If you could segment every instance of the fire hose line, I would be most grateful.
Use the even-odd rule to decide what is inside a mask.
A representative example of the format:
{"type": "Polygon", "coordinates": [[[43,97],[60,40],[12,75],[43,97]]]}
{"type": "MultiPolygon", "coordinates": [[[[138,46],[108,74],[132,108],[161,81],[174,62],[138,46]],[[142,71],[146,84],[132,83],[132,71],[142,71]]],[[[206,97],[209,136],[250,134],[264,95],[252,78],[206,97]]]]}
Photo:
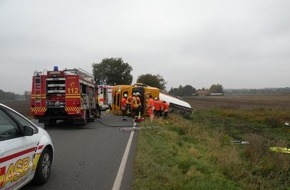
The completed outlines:
{"type": "Polygon", "coordinates": [[[94,120],[101,124],[108,127],[131,127],[134,125],[110,125],[102,122],[98,119],[94,120]]]}

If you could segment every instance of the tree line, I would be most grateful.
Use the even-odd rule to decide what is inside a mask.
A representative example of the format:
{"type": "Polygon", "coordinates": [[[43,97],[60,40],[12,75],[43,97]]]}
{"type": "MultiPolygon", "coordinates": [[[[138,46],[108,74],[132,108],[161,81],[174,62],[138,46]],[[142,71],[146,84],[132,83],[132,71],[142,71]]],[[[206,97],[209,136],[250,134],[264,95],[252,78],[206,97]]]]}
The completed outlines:
{"type": "Polygon", "coordinates": [[[0,90],[0,100],[16,100],[17,95],[15,93],[11,92],[5,92],[2,90],[0,90]]]}
{"type": "MultiPolygon", "coordinates": [[[[95,82],[98,84],[115,85],[119,84],[128,85],[132,85],[133,77],[131,73],[133,69],[132,66],[125,62],[124,62],[122,58],[103,58],[100,62],[92,64],[92,69],[95,82]]],[[[186,96],[197,95],[199,92],[204,91],[209,94],[211,93],[242,94],[257,94],[265,92],[270,93],[281,93],[290,92],[290,88],[278,89],[268,89],[264,90],[254,89],[246,90],[248,89],[234,90],[224,90],[222,84],[215,84],[211,85],[209,89],[197,89],[192,86],[188,84],[184,86],[181,85],[177,88],[171,88],[167,93],[177,96],[186,96]]],[[[159,88],[161,90],[166,91],[166,87],[167,81],[159,74],[143,74],[137,77],[137,83],[142,83],[146,85],[159,88]]],[[[20,99],[29,99],[29,94],[26,90],[23,95],[18,95],[12,92],[5,92],[0,89],[0,100],[11,100],[20,99]]]]}
{"type": "Polygon", "coordinates": [[[255,89],[226,89],[225,91],[225,95],[267,95],[284,94],[290,94],[290,89],[289,87],[285,87],[283,88],[273,88],[255,89]]]}
{"type": "MultiPolygon", "coordinates": [[[[96,84],[117,85],[117,84],[130,85],[132,84],[133,78],[131,71],[133,70],[131,65],[130,65],[122,60],[122,58],[106,58],[101,61],[102,62],[92,64],[93,72],[93,74],[96,84]]],[[[160,74],[152,75],[154,74],[144,74],[137,77],[137,83],[142,83],[149,86],[156,87],[162,90],[166,90],[166,83],[167,83],[160,74]]]]}
{"type": "MultiPolygon", "coordinates": [[[[94,78],[96,83],[99,84],[115,85],[117,84],[132,85],[133,76],[131,74],[132,68],[129,64],[124,62],[121,58],[104,58],[101,62],[92,64],[94,78]]],[[[162,75],[158,74],[155,75],[151,74],[143,74],[137,77],[137,83],[142,83],[146,85],[158,88],[166,92],[166,82],[162,75]]],[[[169,94],[177,96],[190,96],[196,94],[197,90],[193,86],[189,85],[181,86],[181,85],[177,88],[170,88],[169,94]]],[[[209,92],[216,93],[223,93],[223,89],[222,85],[217,84],[216,86],[215,84],[210,87],[209,92]]]]}
{"type": "MultiPolygon", "coordinates": [[[[119,84],[126,85],[132,85],[133,77],[131,73],[133,69],[132,66],[125,62],[124,62],[122,58],[103,58],[100,62],[92,64],[92,68],[94,80],[95,80],[96,84],[115,85],[119,84]]],[[[159,74],[153,75],[155,74],[143,74],[137,77],[136,83],[142,83],[146,85],[158,88],[163,91],[166,91],[166,85],[167,83],[163,77],[159,74]]],[[[192,95],[196,93],[196,89],[190,85],[183,86],[179,86],[178,88],[171,88],[169,93],[176,96],[188,96],[192,95]]],[[[10,92],[6,92],[0,91],[0,100],[12,100],[19,99],[19,95],[10,92]]],[[[29,99],[29,94],[26,90],[20,99],[29,99]]]]}
{"type": "Polygon", "coordinates": [[[6,92],[2,90],[0,90],[0,101],[3,100],[29,100],[30,98],[30,93],[27,91],[25,91],[23,95],[18,94],[11,92],[6,92]]]}

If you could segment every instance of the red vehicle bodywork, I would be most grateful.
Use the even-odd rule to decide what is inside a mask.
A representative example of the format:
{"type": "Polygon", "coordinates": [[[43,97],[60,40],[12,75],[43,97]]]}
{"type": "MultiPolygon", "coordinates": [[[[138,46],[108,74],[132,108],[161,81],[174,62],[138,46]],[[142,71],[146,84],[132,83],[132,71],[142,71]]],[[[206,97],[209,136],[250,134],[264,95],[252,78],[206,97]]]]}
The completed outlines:
{"type": "Polygon", "coordinates": [[[33,117],[46,125],[51,125],[55,124],[57,120],[71,120],[76,123],[86,123],[89,119],[93,119],[95,115],[96,103],[96,90],[94,81],[92,76],[78,69],[68,69],[60,71],[56,69],[45,73],[39,72],[35,72],[35,73],[32,79],[31,106],[31,112],[33,117]]]}

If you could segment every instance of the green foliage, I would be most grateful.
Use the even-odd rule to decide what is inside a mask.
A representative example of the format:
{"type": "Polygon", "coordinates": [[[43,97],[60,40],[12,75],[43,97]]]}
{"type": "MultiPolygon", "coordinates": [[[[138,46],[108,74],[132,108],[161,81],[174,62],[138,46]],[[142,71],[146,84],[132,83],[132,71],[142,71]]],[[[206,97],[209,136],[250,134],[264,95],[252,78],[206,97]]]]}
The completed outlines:
{"type": "Polygon", "coordinates": [[[137,83],[141,83],[154,87],[161,89],[161,90],[165,90],[166,88],[166,82],[161,75],[157,74],[158,75],[146,74],[142,74],[144,75],[140,75],[137,80],[137,83]]]}
{"type": "Polygon", "coordinates": [[[17,96],[15,93],[9,92],[5,92],[2,90],[0,90],[0,100],[16,100],[17,96]]]}
{"type": "Polygon", "coordinates": [[[190,85],[185,85],[184,87],[180,85],[178,88],[171,88],[169,92],[169,94],[171,94],[175,96],[191,96],[195,94],[196,93],[196,89],[190,85]]]}
{"type": "Polygon", "coordinates": [[[223,88],[221,84],[214,84],[210,87],[209,92],[212,93],[223,93],[224,92],[223,88]]]}
{"type": "Polygon", "coordinates": [[[124,62],[121,58],[105,58],[99,63],[94,63],[92,64],[94,77],[97,84],[103,84],[105,83],[109,85],[120,84],[131,84],[133,79],[133,77],[131,74],[132,68],[129,64],[124,62]]]}

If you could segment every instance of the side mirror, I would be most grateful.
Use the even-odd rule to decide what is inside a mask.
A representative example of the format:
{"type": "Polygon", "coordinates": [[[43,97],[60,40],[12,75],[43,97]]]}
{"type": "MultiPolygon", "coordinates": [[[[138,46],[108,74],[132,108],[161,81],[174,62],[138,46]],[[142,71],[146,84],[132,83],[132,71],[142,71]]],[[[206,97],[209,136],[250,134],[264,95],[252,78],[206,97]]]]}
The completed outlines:
{"type": "Polygon", "coordinates": [[[23,130],[24,136],[32,136],[34,133],[34,131],[32,127],[27,126],[23,126],[23,130]]]}

